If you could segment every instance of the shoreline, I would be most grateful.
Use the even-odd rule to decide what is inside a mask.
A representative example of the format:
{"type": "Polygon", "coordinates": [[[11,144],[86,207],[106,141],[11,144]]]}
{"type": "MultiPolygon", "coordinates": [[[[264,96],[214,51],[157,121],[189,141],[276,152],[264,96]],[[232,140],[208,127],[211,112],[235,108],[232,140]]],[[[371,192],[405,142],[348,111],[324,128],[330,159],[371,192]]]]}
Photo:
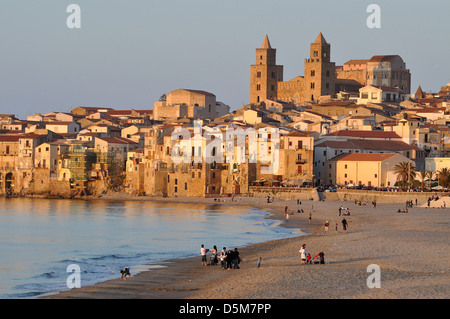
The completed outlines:
{"type": "Polygon", "coordinates": [[[369,206],[356,206],[349,202],[328,202],[302,201],[302,205],[296,205],[296,201],[277,200],[270,204],[264,203],[265,198],[242,198],[238,201],[228,201],[214,202],[212,198],[149,198],[124,196],[103,196],[98,200],[124,200],[208,204],[226,206],[239,205],[271,212],[269,218],[284,220],[284,206],[288,206],[290,211],[296,211],[297,206],[307,211],[302,214],[295,213],[277,227],[299,228],[307,234],[252,245],[239,248],[242,258],[241,269],[228,271],[220,269],[220,265],[201,267],[200,256],[164,261],[166,267],[142,271],[130,280],[110,280],[93,285],[40,297],[40,299],[90,298],[99,299],[259,299],[293,299],[306,298],[310,299],[373,298],[377,299],[420,298],[447,298],[450,294],[450,280],[448,275],[450,260],[439,255],[448,248],[449,210],[418,207],[413,207],[408,214],[396,214],[397,209],[403,208],[404,204],[378,204],[376,208],[369,206]],[[325,251],[325,265],[301,265],[298,250],[304,242],[313,256],[320,251],[325,251]],[[380,265],[382,289],[371,289],[367,287],[367,267],[372,264],[380,265]],[[342,216],[338,216],[337,210],[341,204],[349,207],[351,215],[345,218],[349,221],[349,230],[344,231],[340,223],[342,216]],[[326,219],[330,221],[329,231],[325,232],[323,224],[326,219]],[[261,268],[257,268],[257,259],[262,256],[261,268]],[[338,232],[334,227],[334,221],[338,221],[338,232]],[[307,220],[312,209],[312,221],[307,220]]]}

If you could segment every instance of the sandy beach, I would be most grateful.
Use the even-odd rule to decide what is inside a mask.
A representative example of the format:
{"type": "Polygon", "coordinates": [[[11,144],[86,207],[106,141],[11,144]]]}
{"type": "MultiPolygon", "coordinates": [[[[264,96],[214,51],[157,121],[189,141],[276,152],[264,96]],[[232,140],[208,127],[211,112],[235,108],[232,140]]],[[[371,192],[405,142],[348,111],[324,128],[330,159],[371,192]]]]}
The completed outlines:
{"type": "MultiPolygon", "coordinates": [[[[236,202],[228,198],[221,202],[216,202],[212,199],[186,198],[146,198],[115,195],[102,197],[98,200],[147,200],[171,202],[202,203],[227,206],[236,205],[252,207],[272,212],[272,218],[283,220],[282,226],[303,230],[304,234],[291,238],[263,243],[246,247],[238,247],[242,258],[240,269],[222,270],[220,266],[201,266],[201,256],[177,260],[171,260],[157,264],[165,266],[140,273],[128,280],[113,280],[44,297],[46,299],[252,299],[447,299],[450,295],[450,278],[449,274],[450,258],[448,253],[449,237],[449,208],[444,209],[415,206],[408,209],[408,213],[397,213],[398,209],[406,208],[404,204],[377,204],[376,209],[371,205],[359,206],[351,202],[332,202],[302,201],[301,206],[295,201],[276,200],[268,204],[264,198],[241,198],[236,202]],[[326,264],[313,264],[301,265],[299,249],[305,243],[308,251],[313,256],[323,250],[326,264]],[[372,271],[368,272],[368,266],[374,264],[380,267],[380,288],[368,288],[367,278],[372,275],[372,271]],[[338,210],[341,205],[350,210],[351,216],[340,216],[338,210]],[[341,221],[345,217],[350,227],[344,231],[341,221]],[[287,221],[284,213],[286,205],[292,214],[287,221]],[[325,220],[331,223],[327,232],[324,226],[325,220]],[[259,257],[262,258],[261,268],[257,266],[259,257]],[[305,213],[297,213],[297,209],[303,209],[305,213]],[[336,231],[335,222],[339,225],[336,231]]],[[[216,243],[219,250],[227,243],[216,243]]]]}

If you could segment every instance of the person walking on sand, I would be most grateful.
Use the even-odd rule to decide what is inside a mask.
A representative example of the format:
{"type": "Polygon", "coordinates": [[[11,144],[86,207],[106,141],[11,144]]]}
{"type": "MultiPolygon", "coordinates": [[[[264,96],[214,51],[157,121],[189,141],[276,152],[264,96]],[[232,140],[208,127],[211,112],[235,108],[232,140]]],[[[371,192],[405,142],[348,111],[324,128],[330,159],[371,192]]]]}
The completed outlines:
{"type": "Polygon", "coordinates": [[[338,231],[338,223],[339,222],[335,221],[335,230],[338,231]]]}
{"type": "Polygon", "coordinates": [[[348,224],[345,218],[342,220],[343,230],[347,230],[347,226],[348,224]]]}
{"type": "Polygon", "coordinates": [[[312,215],[311,211],[309,214],[309,223],[311,223],[312,215]]]}
{"type": "Polygon", "coordinates": [[[262,259],[262,257],[259,257],[257,267],[260,268],[262,259]]]}
{"type": "Polygon", "coordinates": [[[307,253],[306,244],[303,244],[300,250],[299,251],[301,255],[301,264],[306,264],[307,257],[307,253]]]}
{"type": "Polygon", "coordinates": [[[330,222],[326,221],[324,227],[325,225],[325,231],[327,232],[328,231],[329,223],[330,222]]]}

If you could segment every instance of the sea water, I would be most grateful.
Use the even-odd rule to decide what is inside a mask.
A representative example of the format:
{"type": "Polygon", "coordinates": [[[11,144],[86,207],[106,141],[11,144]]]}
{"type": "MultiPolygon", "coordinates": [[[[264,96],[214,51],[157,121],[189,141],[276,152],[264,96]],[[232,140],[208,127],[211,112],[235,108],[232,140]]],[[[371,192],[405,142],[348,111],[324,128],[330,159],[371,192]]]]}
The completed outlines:
{"type": "Polygon", "coordinates": [[[279,227],[280,221],[268,219],[269,212],[237,206],[228,207],[221,205],[174,203],[159,203],[148,201],[112,201],[102,200],[84,201],[80,200],[10,199],[1,198],[0,204],[0,299],[19,298],[34,298],[42,295],[68,290],[67,279],[73,273],[68,271],[69,265],[77,265],[80,270],[81,286],[88,286],[100,282],[120,277],[120,270],[130,266],[132,274],[145,270],[163,266],[166,260],[190,257],[199,255],[201,243],[211,250],[215,244],[220,252],[223,246],[231,249],[261,242],[296,236],[295,230],[279,227]]]}

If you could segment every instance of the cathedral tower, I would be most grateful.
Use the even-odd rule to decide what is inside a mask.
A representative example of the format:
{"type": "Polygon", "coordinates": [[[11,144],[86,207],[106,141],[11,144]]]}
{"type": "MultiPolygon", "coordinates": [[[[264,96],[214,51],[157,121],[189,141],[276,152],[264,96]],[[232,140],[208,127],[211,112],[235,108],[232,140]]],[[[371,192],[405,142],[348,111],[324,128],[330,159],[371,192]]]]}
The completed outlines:
{"type": "Polygon", "coordinates": [[[305,101],[317,101],[321,95],[333,95],[335,92],[335,83],[336,79],[335,68],[335,63],[330,61],[330,44],[326,42],[321,32],[319,34],[314,43],[310,44],[310,58],[305,60],[305,66],[304,77],[305,81],[304,86],[305,93],[304,95],[305,101]]]}
{"type": "Polygon", "coordinates": [[[256,48],[256,61],[254,65],[251,65],[250,80],[250,104],[259,105],[267,99],[277,99],[277,87],[278,81],[283,81],[283,66],[279,65],[276,65],[276,49],[272,48],[267,35],[266,34],[261,48],[256,48]]]}

